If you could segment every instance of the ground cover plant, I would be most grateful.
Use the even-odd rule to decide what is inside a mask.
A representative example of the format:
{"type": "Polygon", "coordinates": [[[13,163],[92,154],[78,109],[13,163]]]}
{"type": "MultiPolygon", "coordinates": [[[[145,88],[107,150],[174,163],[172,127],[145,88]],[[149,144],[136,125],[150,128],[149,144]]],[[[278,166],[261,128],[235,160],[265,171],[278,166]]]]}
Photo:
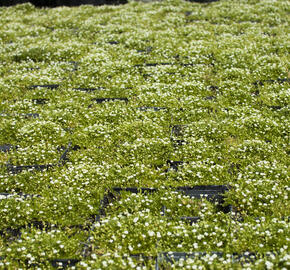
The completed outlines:
{"type": "Polygon", "coordinates": [[[147,3],[133,2],[120,6],[37,8],[28,3],[0,9],[0,269],[65,269],[289,269],[289,242],[290,229],[289,180],[289,16],[290,6],[288,1],[226,0],[203,3],[175,0],[147,3]]]}

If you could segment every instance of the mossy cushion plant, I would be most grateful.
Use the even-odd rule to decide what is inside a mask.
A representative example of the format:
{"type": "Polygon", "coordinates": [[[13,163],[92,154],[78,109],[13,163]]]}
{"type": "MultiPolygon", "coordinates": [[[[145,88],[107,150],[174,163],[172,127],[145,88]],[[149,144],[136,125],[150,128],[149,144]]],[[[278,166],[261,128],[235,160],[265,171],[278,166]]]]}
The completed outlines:
{"type": "Polygon", "coordinates": [[[289,86],[289,4],[287,0],[267,1],[229,1],[225,0],[203,3],[176,0],[147,3],[133,2],[120,6],[93,6],[38,8],[28,4],[0,8],[0,267],[6,269],[46,268],[104,269],[289,269],[289,263],[289,86]]]}

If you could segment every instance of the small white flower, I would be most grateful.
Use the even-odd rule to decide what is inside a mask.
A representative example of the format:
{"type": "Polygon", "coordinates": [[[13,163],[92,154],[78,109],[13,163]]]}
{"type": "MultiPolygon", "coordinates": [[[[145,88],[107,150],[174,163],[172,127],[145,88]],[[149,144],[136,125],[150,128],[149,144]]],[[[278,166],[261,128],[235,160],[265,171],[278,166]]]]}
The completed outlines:
{"type": "Polygon", "coordinates": [[[97,258],[96,254],[91,254],[91,256],[94,260],[95,259],[97,258]]]}
{"type": "Polygon", "coordinates": [[[155,235],[154,231],[150,231],[152,230],[148,231],[148,235],[151,237],[155,235]]]}
{"type": "Polygon", "coordinates": [[[137,217],[133,219],[133,222],[136,223],[137,222],[139,218],[137,217]]]}
{"type": "Polygon", "coordinates": [[[273,269],[273,263],[268,261],[266,261],[265,264],[267,269],[273,269]]]}
{"type": "Polygon", "coordinates": [[[223,245],[223,242],[221,240],[218,244],[217,242],[217,246],[219,247],[223,245]]]}

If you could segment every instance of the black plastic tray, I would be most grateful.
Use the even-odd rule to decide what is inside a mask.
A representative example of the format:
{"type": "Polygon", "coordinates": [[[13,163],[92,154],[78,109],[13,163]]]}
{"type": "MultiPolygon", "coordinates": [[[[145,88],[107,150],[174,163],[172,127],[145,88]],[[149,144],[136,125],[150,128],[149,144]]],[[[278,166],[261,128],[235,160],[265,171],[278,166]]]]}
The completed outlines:
{"type": "Polygon", "coordinates": [[[262,86],[266,84],[264,83],[274,83],[276,82],[281,84],[286,82],[290,82],[290,78],[279,78],[275,80],[274,79],[262,80],[258,80],[253,83],[256,86],[262,86]]]}
{"type": "Polygon", "coordinates": [[[223,198],[223,194],[228,191],[229,191],[229,188],[227,186],[223,185],[200,185],[198,186],[189,187],[187,186],[181,187],[177,187],[176,190],[179,191],[180,191],[189,196],[195,198],[200,198],[204,197],[210,200],[212,199],[215,200],[221,201],[223,198]]]}
{"type": "Polygon", "coordinates": [[[44,88],[52,89],[56,89],[61,85],[57,84],[45,84],[43,85],[33,85],[29,86],[29,89],[44,88]]]}
{"type": "MultiPolygon", "coordinates": [[[[191,197],[200,198],[202,197],[202,195],[206,196],[207,194],[208,198],[219,195],[221,195],[228,191],[229,191],[229,187],[224,185],[197,185],[199,186],[188,187],[190,186],[178,187],[173,189],[173,190],[180,191],[191,197]]],[[[139,193],[153,193],[157,191],[159,190],[156,188],[148,188],[140,187],[142,188],[132,187],[127,187],[123,188],[119,187],[113,187],[111,191],[119,193],[122,192],[139,193]]]]}
{"type": "Polygon", "coordinates": [[[216,97],[214,96],[208,96],[204,98],[204,100],[208,100],[213,101],[211,100],[216,100],[216,97]]]}
{"type": "Polygon", "coordinates": [[[21,116],[25,118],[39,118],[40,115],[37,113],[31,113],[21,114],[13,115],[4,113],[0,113],[0,116],[5,117],[10,117],[21,116]]]}
{"type": "Polygon", "coordinates": [[[189,125],[173,125],[171,129],[171,136],[175,136],[179,137],[177,136],[182,136],[183,134],[183,129],[187,127],[189,125]]]}
{"type": "Polygon", "coordinates": [[[102,87],[94,88],[83,88],[79,87],[81,88],[73,88],[73,90],[85,92],[93,92],[98,90],[102,90],[106,89],[102,87]]]}
{"type": "Polygon", "coordinates": [[[136,193],[136,194],[139,193],[153,193],[157,191],[157,189],[155,188],[142,188],[130,187],[124,188],[114,187],[112,190],[119,193],[125,191],[125,192],[136,193]]]}
{"type": "Polygon", "coordinates": [[[167,164],[169,167],[170,168],[166,170],[168,173],[169,169],[171,169],[177,171],[178,171],[178,167],[183,165],[186,163],[183,161],[175,161],[167,160],[167,164]]]}
{"type": "Polygon", "coordinates": [[[161,66],[159,65],[164,66],[169,65],[173,65],[176,63],[164,62],[161,62],[157,63],[147,63],[134,65],[134,67],[152,67],[161,66]]]}
{"type": "Polygon", "coordinates": [[[164,66],[168,66],[177,65],[185,67],[190,66],[195,66],[198,64],[192,63],[188,63],[172,62],[159,62],[157,63],[147,63],[134,65],[134,67],[149,67],[164,66]]]}
{"type": "Polygon", "coordinates": [[[16,196],[24,198],[29,198],[38,197],[42,197],[39,195],[26,194],[22,193],[0,193],[0,196],[3,196],[9,198],[7,197],[12,197],[16,196]]]}
{"type": "Polygon", "coordinates": [[[206,3],[210,3],[220,1],[218,0],[185,0],[189,2],[206,3]]]}
{"type": "Polygon", "coordinates": [[[32,102],[35,104],[42,105],[46,104],[49,100],[49,99],[40,98],[38,99],[32,99],[32,102]]]}
{"type": "Polygon", "coordinates": [[[121,43],[117,41],[116,41],[108,41],[107,43],[111,45],[117,45],[121,43]]]}
{"type": "Polygon", "coordinates": [[[190,224],[191,225],[194,223],[198,223],[196,222],[200,221],[201,218],[197,216],[193,217],[183,216],[184,217],[180,217],[180,220],[184,221],[190,224]]]}
{"type": "Polygon", "coordinates": [[[10,144],[3,144],[5,145],[0,145],[0,151],[3,152],[8,152],[12,150],[18,148],[10,144]]]}
{"type": "Polygon", "coordinates": [[[150,53],[153,49],[154,48],[150,46],[146,48],[147,49],[141,50],[142,49],[136,51],[139,53],[150,53]]]}
{"type": "Polygon", "coordinates": [[[272,105],[274,106],[268,106],[269,109],[276,110],[280,110],[284,107],[282,106],[278,106],[272,105]]]}
{"type": "Polygon", "coordinates": [[[168,252],[160,253],[158,256],[158,260],[159,262],[164,261],[171,263],[173,263],[182,259],[185,260],[191,258],[191,259],[203,257],[207,255],[215,255],[220,258],[223,257],[223,253],[222,252],[218,252],[212,251],[214,252],[194,252],[190,253],[184,252],[168,252]]]}
{"type": "Polygon", "coordinates": [[[73,229],[75,228],[80,229],[83,231],[87,231],[89,230],[89,226],[85,226],[81,224],[76,225],[64,226],[57,225],[42,221],[36,220],[32,221],[31,221],[25,225],[22,225],[16,228],[7,228],[4,230],[0,231],[0,235],[8,235],[16,237],[21,237],[21,230],[24,229],[34,228],[40,230],[45,230],[47,233],[49,230],[56,229],[63,229],[68,228],[73,229]]]}
{"type": "Polygon", "coordinates": [[[25,114],[20,114],[20,116],[23,116],[25,118],[38,118],[41,116],[37,113],[29,113],[25,114]]]}
{"type": "Polygon", "coordinates": [[[94,102],[101,103],[111,101],[123,101],[127,102],[129,101],[128,98],[93,98],[95,99],[91,99],[91,101],[96,101],[94,102]]]}
{"type": "Polygon", "coordinates": [[[150,107],[144,106],[142,107],[138,107],[137,109],[141,111],[156,111],[165,110],[168,108],[164,107],[150,107]]]}
{"type": "Polygon", "coordinates": [[[176,148],[180,146],[182,146],[187,144],[189,143],[184,140],[176,139],[171,138],[171,141],[174,147],[176,148]]]}
{"type": "MultiPolygon", "coordinates": [[[[201,258],[209,255],[211,256],[215,254],[217,258],[221,258],[225,256],[226,254],[222,252],[216,251],[208,252],[204,252],[200,251],[202,252],[194,252],[190,253],[184,252],[167,252],[159,253],[156,261],[156,265],[155,269],[160,269],[159,267],[159,263],[165,262],[173,264],[174,262],[178,262],[180,260],[186,260],[190,258],[193,259],[197,258],[201,258]]],[[[236,253],[230,254],[232,262],[235,263],[241,263],[241,264],[254,262],[258,257],[257,253],[253,252],[245,252],[240,254],[236,253]]]]}
{"type": "Polygon", "coordinates": [[[15,166],[8,164],[7,167],[8,172],[14,174],[20,173],[21,172],[25,170],[34,170],[41,171],[46,170],[56,165],[52,164],[40,164],[42,165],[37,164],[31,165],[15,166]]]}
{"type": "Polygon", "coordinates": [[[55,259],[50,261],[52,266],[58,269],[65,269],[65,268],[74,266],[82,260],[76,259],[55,259]]]}
{"type": "Polygon", "coordinates": [[[67,6],[71,6],[90,5],[98,6],[101,5],[116,5],[125,4],[129,1],[125,0],[1,0],[0,5],[1,6],[9,6],[29,2],[38,7],[50,7],[67,6]]]}

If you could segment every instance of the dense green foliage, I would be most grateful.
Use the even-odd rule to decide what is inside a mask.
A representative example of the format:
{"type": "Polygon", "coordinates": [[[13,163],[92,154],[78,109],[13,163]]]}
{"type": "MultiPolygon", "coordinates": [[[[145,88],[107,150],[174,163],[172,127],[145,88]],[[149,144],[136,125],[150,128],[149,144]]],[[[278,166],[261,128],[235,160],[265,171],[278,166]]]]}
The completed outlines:
{"type": "MultiPolygon", "coordinates": [[[[245,0],[221,1],[208,4],[193,3],[175,0],[150,3],[131,2],[122,6],[85,6],[70,8],[38,9],[29,4],[0,9],[0,145],[13,145],[13,150],[0,152],[0,193],[11,193],[12,196],[0,195],[0,268],[17,269],[32,266],[47,269],[52,267],[50,260],[68,258],[82,260],[74,267],[82,269],[154,269],[156,263],[155,256],[164,252],[207,252],[206,256],[177,261],[174,266],[178,269],[287,269],[289,265],[289,219],[290,215],[289,192],[289,76],[289,2],[285,0],[245,0]],[[223,213],[217,205],[205,199],[194,199],[174,190],[174,186],[225,185],[232,188],[225,194],[224,205],[232,204],[231,213],[223,213]],[[103,198],[112,187],[158,187],[158,193],[148,194],[121,192],[116,200],[111,200],[104,213],[100,212],[103,198]],[[10,169],[12,165],[41,165],[50,164],[55,166],[41,171],[31,168],[15,174],[10,169]],[[255,259],[251,261],[234,261],[231,255],[255,252],[255,259]],[[199,222],[191,224],[180,218],[187,216],[200,217],[199,222]],[[128,98],[99,103],[93,98],[128,98]],[[177,170],[170,168],[170,161],[184,161],[177,170]],[[59,160],[71,141],[67,159],[59,160]],[[54,89],[32,85],[60,84],[54,89]],[[130,256],[141,253],[148,257],[138,258],[130,256]],[[210,252],[222,252],[221,259],[210,252]],[[102,213],[99,221],[94,218],[102,213]]],[[[161,270],[174,267],[159,258],[161,270]]]]}

